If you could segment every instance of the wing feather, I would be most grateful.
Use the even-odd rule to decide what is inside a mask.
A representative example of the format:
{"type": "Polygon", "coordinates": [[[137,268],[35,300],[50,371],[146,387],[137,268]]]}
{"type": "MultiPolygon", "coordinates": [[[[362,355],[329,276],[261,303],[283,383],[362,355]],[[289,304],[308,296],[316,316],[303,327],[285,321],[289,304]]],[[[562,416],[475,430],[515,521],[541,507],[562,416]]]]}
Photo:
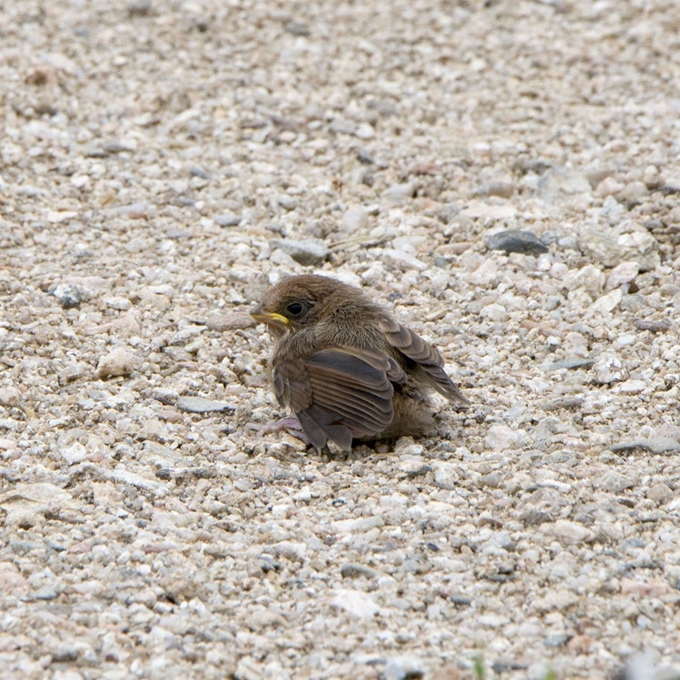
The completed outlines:
{"type": "Polygon", "coordinates": [[[460,392],[458,388],[448,375],[444,369],[445,362],[440,352],[416,333],[390,318],[385,318],[380,322],[379,326],[389,343],[406,357],[416,363],[429,378],[432,387],[449,400],[468,403],[466,398],[460,392]]]}

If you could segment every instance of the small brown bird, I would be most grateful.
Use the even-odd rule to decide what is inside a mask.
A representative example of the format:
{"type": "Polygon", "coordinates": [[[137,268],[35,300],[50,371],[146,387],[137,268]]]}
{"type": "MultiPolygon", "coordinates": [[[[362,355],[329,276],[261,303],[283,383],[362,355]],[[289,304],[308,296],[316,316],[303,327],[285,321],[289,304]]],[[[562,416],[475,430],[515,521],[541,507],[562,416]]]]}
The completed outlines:
{"type": "Polygon", "coordinates": [[[351,450],[353,439],[368,441],[405,435],[421,435],[433,431],[434,422],[426,392],[432,388],[450,400],[464,404],[469,403],[443,369],[444,359],[438,351],[415,333],[397,322],[381,307],[373,303],[358,289],[333,279],[315,275],[302,275],[288,278],[266,291],[261,302],[250,311],[253,318],[268,325],[276,340],[271,362],[274,391],[280,404],[289,408],[298,420],[302,431],[311,444],[320,450],[331,440],[346,451],[351,450]]]}

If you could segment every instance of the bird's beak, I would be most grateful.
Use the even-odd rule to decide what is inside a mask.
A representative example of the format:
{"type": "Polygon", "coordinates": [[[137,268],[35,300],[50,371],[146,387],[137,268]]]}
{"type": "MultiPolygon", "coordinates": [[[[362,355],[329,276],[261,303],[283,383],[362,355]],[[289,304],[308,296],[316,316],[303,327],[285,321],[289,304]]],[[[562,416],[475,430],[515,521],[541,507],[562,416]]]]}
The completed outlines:
{"type": "Polygon", "coordinates": [[[282,315],[275,313],[264,312],[260,303],[250,310],[250,315],[257,321],[268,325],[282,327],[284,328],[288,326],[290,322],[287,318],[282,315]]]}

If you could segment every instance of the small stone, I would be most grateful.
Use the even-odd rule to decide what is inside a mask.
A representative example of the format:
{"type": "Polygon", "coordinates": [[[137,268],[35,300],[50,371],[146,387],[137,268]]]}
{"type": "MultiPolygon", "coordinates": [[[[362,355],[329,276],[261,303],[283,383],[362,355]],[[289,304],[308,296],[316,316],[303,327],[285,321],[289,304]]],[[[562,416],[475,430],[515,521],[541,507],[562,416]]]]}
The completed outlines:
{"type": "Polygon", "coordinates": [[[661,192],[665,195],[675,194],[680,193],[680,176],[674,176],[676,177],[665,178],[664,182],[660,188],[661,192]]]}
{"type": "Polygon", "coordinates": [[[480,310],[480,316],[493,322],[502,322],[506,320],[508,316],[506,308],[498,303],[492,303],[485,306],[480,310]]]}
{"type": "Polygon", "coordinates": [[[299,37],[309,37],[311,34],[310,28],[306,24],[295,21],[289,21],[285,26],[285,30],[292,35],[299,37]]]}
{"type": "Polygon", "coordinates": [[[648,194],[648,190],[643,182],[632,182],[627,184],[626,184],[619,194],[618,198],[629,209],[641,204],[648,194]]]}
{"type": "Polygon", "coordinates": [[[152,5],[151,0],[130,0],[127,5],[127,11],[130,16],[145,16],[149,14],[151,10],[152,5]]]}
{"type": "Polygon", "coordinates": [[[584,254],[595,262],[606,267],[614,267],[625,261],[638,261],[640,271],[649,271],[656,268],[660,263],[659,244],[652,234],[642,227],[624,220],[619,224],[611,228],[603,229],[601,224],[588,222],[582,225],[578,231],[578,247],[584,254]]]}
{"type": "Polygon", "coordinates": [[[623,381],[626,377],[626,373],[624,368],[622,359],[617,354],[610,352],[606,352],[599,356],[593,367],[597,382],[600,384],[609,384],[615,382],[623,381]]]}
{"type": "Polygon", "coordinates": [[[345,611],[358,618],[365,619],[373,618],[381,610],[371,597],[360,591],[342,589],[336,591],[336,595],[330,602],[331,606],[345,611]]]}
{"type": "Polygon", "coordinates": [[[584,368],[590,368],[595,364],[595,360],[591,358],[586,357],[584,358],[569,358],[557,361],[549,366],[549,370],[557,370],[561,369],[574,370],[584,368]]]}
{"type": "Polygon", "coordinates": [[[612,269],[606,279],[605,290],[609,291],[629,283],[635,279],[639,272],[639,263],[635,261],[629,261],[627,262],[622,262],[612,269]]]}
{"type": "Polygon", "coordinates": [[[649,385],[645,381],[641,380],[630,379],[621,383],[618,387],[619,392],[626,394],[638,394],[645,391],[649,385]]]}
{"type": "Polygon", "coordinates": [[[538,196],[547,203],[552,205],[571,202],[579,197],[591,195],[591,185],[584,174],[574,169],[556,166],[546,171],[538,181],[538,196]]]}
{"type": "Polygon", "coordinates": [[[236,406],[226,402],[208,399],[201,397],[185,396],[178,399],[176,405],[179,410],[192,413],[202,413],[232,411],[236,410],[236,406]]]}
{"type": "Polygon", "coordinates": [[[577,270],[569,270],[562,280],[562,287],[570,291],[582,289],[594,296],[599,294],[602,290],[605,278],[601,270],[597,267],[593,265],[587,265],[577,270]]]}
{"type": "Polygon", "coordinates": [[[335,117],[331,122],[329,129],[333,134],[341,134],[354,135],[358,125],[353,121],[339,117],[335,117]]]}
{"type": "Polygon", "coordinates": [[[281,194],[275,197],[277,204],[286,210],[291,211],[295,210],[298,206],[298,200],[293,196],[286,194],[281,194]]]}
{"type": "Polygon", "coordinates": [[[367,123],[362,123],[357,126],[354,135],[359,139],[365,140],[372,139],[375,135],[375,130],[371,124],[367,123]]]}
{"type": "Polygon", "coordinates": [[[427,269],[427,264],[410,254],[406,252],[396,249],[386,248],[382,250],[382,254],[387,258],[404,270],[413,270],[422,271],[427,269]]]}
{"type": "Polygon", "coordinates": [[[235,312],[228,314],[211,316],[206,321],[206,328],[211,331],[224,332],[222,331],[248,328],[258,324],[249,313],[245,312],[235,312]]]}
{"type": "Polygon", "coordinates": [[[566,645],[572,636],[565,632],[558,632],[556,633],[552,633],[545,638],[544,642],[545,646],[549,647],[554,648],[560,647],[566,645]]]}
{"type": "Polygon", "coordinates": [[[485,239],[486,246],[492,250],[500,250],[509,253],[520,253],[533,255],[537,255],[548,252],[548,247],[536,236],[532,232],[512,229],[498,232],[485,239]]]}
{"type": "Polygon", "coordinates": [[[47,221],[53,224],[58,224],[72,219],[77,217],[78,213],[74,211],[48,211],[47,216],[47,221]]]}
{"type": "Polygon", "coordinates": [[[658,503],[663,503],[675,496],[675,492],[666,484],[662,482],[650,487],[646,493],[646,497],[651,500],[658,503]]]}
{"type": "Polygon", "coordinates": [[[415,657],[407,656],[403,656],[390,659],[387,663],[383,672],[383,680],[416,680],[424,677],[427,671],[421,660],[415,657]]]}
{"type": "Polygon", "coordinates": [[[105,151],[110,154],[136,151],[137,147],[136,141],[131,142],[120,140],[116,140],[108,142],[104,145],[105,151]]]}
{"type": "Polygon", "coordinates": [[[111,213],[115,216],[125,217],[131,219],[144,219],[149,215],[151,208],[150,203],[143,201],[112,209],[111,213]]]}
{"type": "Polygon", "coordinates": [[[368,214],[366,210],[363,206],[355,206],[348,209],[344,214],[341,223],[341,227],[344,231],[351,232],[355,232],[366,228],[368,221],[368,214]]]}
{"type": "Polygon", "coordinates": [[[513,195],[515,188],[513,183],[506,181],[499,180],[490,182],[481,187],[476,194],[490,196],[497,196],[503,198],[509,198],[513,195]]]}
{"type": "Polygon", "coordinates": [[[304,266],[308,266],[319,265],[325,260],[329,253],[328,247],[322,240],[318,239],[288,240],[278,239],[270,239],[269,244],[271,250],[279,249],[298,263],[304,266]]]}
{"type": "Polygon", "coordinates": [[[675,453],[680,451],[680,441],[672,437],[658,437],[648,439],[644,438],[620,443],[610,447],[614,453],[632,451],[636,449],[642,449],[647,450],[654,454],[675,453]]]}
{"type": "Polygon", "coordinates": [[[0,405],[5,406],[17,406],[21,403],[22,393],[17,387],[10,386],[0,388],[0,405]]]}
{"type": "Polygon", "coordinates": [[[121,311],[126,311],[130,309],[132,305],[129,299],[120,297],[108,297],[104,299],[104,303],[109,307],[121,311]]]}
{"type": "Polygon", "coordinates": [[[411,183],[404,183],[395,185],[389,188],[382,193],[382,198],[387,201],[395,205],[400,205],[405,203],[414,196],[416,189],[415,185],[411,183]]]}
{"type": "Polygon", "coordinates": [[[484,440],[484,444],[487,449],[498,450],[505,450],[521,448],[527,442],[527,436],[525,432],[521,430],[514,430],[505,425],[498,424],[491,427],[488,432],[484,440]]]}
{"type": "Polygon", "coordinates": [[[671,322],[667,319],[656,320],[646,319],[634,319],[634,326],[640,330],[654,332],[667,332],[671,327],[671,322]]]}
{"type": "Polygon", "coordinates": [[[548,534],[554,534],[560,541],[566,545],[572,545],[580,543],[587,543],[595,540],[595,533],[586,527],[579,523],[566,520],[558,520],[552,525],[543,525],[548,534]]]}
{"type": "Polygon", "coordinates": [[[614,196],[620,193],[623,188],[622,184],[612,177],[605,177],[597,186],[595,193],[598,195],[603,197],[614,196]]]}
{"type": "Polygon", "coordinates": [[[364,147],[360,147],[357,151],[357,157],[360,162],[364,164],[371,165],[375,163],[375,161],[371,153],[364,147]]]}
{"type": "Polygon", "coordinates": [[[498,204],[489,204],[488,202],[477,200],[472,200],[459,212],[460,216],[478,220],[508,220],[513,218],[517,215],[517,210],[513,205],[508,202],[498,202],[498,204]]]}
{"type": "Polygon", "coordinates": [[[273,264],[281,267],[290,271],[295,271],[299,264],[296,260],[279,248],[274,248],[269,255],[269,261],[273,264]]]}
{"type": "Polygon", "coordinates": [[[619,493],[629,488],[636,486],[638,482],[637,479],[612,471],[608,471],[594,480],[594,484],[596,487],[612,493],[619,493]]]}
{"type": "Polygon", "coordinates": [[[242,220],[242,216],[231,213],[223,213],[218,215],[213,218],[216,224],[221,227],[229,227],[238,226],[242,220]]]}
{"type": "Polygon", "coordinates": [[[128,375],[134,370],[137,360],[135,355],[123,347],[118,347],[110,352],[99,360],[97,368],[97,376],[100,378],[106,378],[124,376],[128,375]]]}
{"type": "Polygon", "coordinates": [[[367,566],[355,563],[347,563],[342,566],[340,571],[342,578],[349,578],[366,577],[372,579],[376,578],[378,576],[378,572],[367,566]]]}
{"type": "Polygon", "coordinates": [[[62,457],[71,465],[82,462],[85,458],[87,454],[86,448],[80,442],[76,441],[70,446],[61,450],[62,457]]]}
{"type": "Polygon", "coordinates": [[[52,295],[57,298],[61,306],[65,309],[78,308],[84,302],[90,299],[91,295],[90,291],[81,285],[72,283],[63,283],[57,285],[52,291],[52,295]]]}
{"type": "Polygon", "coordinates": [[[623,296],[623,292],[619,287],[614,289],[599,298],[589,306],[588,313],[598,315],[611,313],[619,304],[621,301],[623,296]]]}

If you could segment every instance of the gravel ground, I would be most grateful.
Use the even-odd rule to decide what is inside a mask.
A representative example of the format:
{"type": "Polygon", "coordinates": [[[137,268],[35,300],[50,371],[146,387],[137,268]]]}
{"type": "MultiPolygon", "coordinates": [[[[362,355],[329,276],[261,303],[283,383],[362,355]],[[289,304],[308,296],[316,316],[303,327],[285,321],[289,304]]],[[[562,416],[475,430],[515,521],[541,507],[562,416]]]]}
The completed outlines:
{"type": "Polygon", "coordinates": [[[678,419],[680,274],[680,19],[676,0],[431,1],[274,3],[262,0],[4,1],[0,18],[0,456],[0,666],[6,679],[239,678],[465,679],[486,678],[606,678],[637,652],[635,680],[651,680],[655,668],[680,666],[680,426],[678,419]],[[282,415],[266,383],[269,335],[245,313],[265,288],[289,273],[327,272],[360,286],[440,348],[472,406],[461,413],[440,401],[442,438],[357,447],[350,456],[318,455],[287,434],[258,434],[247,427],[282,415]]]}

